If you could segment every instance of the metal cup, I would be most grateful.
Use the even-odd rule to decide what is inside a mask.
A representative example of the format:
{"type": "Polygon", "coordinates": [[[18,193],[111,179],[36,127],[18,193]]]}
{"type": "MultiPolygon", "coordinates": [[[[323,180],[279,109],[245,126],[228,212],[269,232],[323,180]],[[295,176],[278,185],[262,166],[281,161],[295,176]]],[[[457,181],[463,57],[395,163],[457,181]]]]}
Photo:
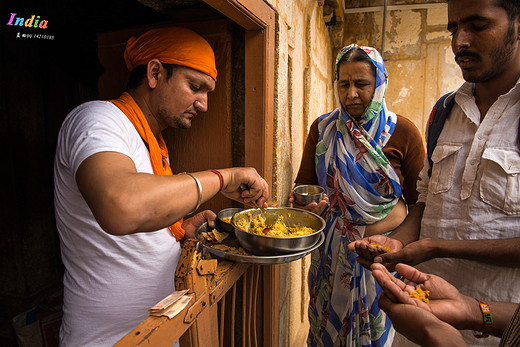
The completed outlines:
{"type": "Polygon", "coordinates": [[[307,205],[312,202],[318,202],[323,198],[324,194],[324,190],[321,186],[317,185],[302,185],[295,187],[293,191],[294,199],[296,203],[303,206],[307,205]]]}

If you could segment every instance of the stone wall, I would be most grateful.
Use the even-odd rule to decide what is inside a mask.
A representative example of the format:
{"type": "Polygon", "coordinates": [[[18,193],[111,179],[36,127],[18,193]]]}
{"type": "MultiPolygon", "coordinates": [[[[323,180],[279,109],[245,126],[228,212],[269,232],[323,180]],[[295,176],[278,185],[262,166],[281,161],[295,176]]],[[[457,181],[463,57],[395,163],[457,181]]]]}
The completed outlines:
{"type": "MultiPolygon", "coordinates": [[[[310,125],[314,119],[333,109],[332,68],[333,50],[323,15],[324,5],[317,0],[270,0],[266,2],[276,10],[276,56],[275,65],[274,146],[272,199],[282,206],[288,206],[287,200],[299,167],[303,148],[310,125]]],[[[305,340],[308,328],[307,319],[307,309],[308,296],[306,286],[306,274],[310,259],[308,258],[280,266],[280,290],[279,307],[280,327],[279,346],[301,346],[305,340]]]]}
{"type": "Polygon", "coordinates": [[[389,109],[405,116],[414,122],[423,134],[431,109],[438,97],[458,87],[463,81],[459,68],[455,63],[450,44],[450,33],[446,30],[447,20],[447,7],[443,1],[415,4],[417,1],[402,1],[397,5],[387,6],[385,26],[383,22],[383,9],[368,12],[366,7],[349,8],[345,14],[344,31],[344,44],[355,42],[359,44],[372,46],[381,51],[383,46],[383,54],[389,77],[389,82],[386,99],[389,109]],[[386,29],[383,43],[383,25],[386,29]]]}

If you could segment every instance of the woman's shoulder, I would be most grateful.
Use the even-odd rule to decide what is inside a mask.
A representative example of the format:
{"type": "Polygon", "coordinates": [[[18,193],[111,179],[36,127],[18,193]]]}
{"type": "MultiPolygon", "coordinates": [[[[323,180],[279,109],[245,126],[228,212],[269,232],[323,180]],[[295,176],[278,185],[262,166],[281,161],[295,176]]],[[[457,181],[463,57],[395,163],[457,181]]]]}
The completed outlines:
{"type": "Polygon", "coordinates": [[[398,127],[404,131],[413,131],[419,133],[419,131],[416,125],[411,120],[404,116],[397,113],[396,131],[398,127]]]}
{"type": "Polygon", "coordinates": [[[397,120],[395,129],[393,134],[399,134],[399,137],[406,136],[410,138],[408,140],[413,142],[422,141],[422,135],[415,123],[406,117],[401,115],[397,115],[397,120]]]}
{"type": "Polygon", "coordinates": [[[422,135],[415,124],[409,119],[401,115],[397,115],[397,120],[395,128],[393,133],[389,140],[388,146],[398,148],[405,148],[417,146],[423,142],[423,138],[422,135]]]}

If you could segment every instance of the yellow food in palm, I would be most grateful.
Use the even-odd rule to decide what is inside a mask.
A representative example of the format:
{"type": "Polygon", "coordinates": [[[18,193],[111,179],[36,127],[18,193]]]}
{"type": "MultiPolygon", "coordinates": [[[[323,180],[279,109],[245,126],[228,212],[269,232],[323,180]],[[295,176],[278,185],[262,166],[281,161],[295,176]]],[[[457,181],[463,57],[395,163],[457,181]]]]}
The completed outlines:
{"type": "Polygon", "coordinates": [[[392,251],[391,250],[390,247],[374,242],[372,242],[371,245],[377,248],[377,247],[381,247],[382,248],[388,252],[392,251]]]}
{"type": "Polygon", "coordinates": [[[429,295],[429,291],[428,290],[424,290],[424,292],[421,288],[417,287],[414,291],[410,293],[410,297],[413,298],[420,300],[426,303],[429,303],[429,298],[428,300],[429,295]]]}

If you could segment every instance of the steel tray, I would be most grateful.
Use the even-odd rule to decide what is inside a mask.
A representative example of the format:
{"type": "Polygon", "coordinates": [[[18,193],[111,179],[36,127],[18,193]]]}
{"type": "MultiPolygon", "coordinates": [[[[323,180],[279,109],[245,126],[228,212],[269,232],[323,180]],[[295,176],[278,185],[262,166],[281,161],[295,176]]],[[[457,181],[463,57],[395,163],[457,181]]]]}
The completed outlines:
{"type": "MultiPolygon", "coordinates": [[[[315,244],[305,250],[287,254],[270,256],[250,255],[245,255],[228,252],[212,248],[210,244],[201,234],[203,232],[207,232],[211,230],[205,222],[202,225],[198,227],[195,234],[199,242],[212,254],[220,258],[237,262],[264,265],[288,263],[299,259],[311,253],[323,244],[325,237],[323,233],[321,233],[320,237],[315,244]]],[[[230,234],[222,243],[230,247],[240,247],[240,243],[234,234],[230,234]]]]}

